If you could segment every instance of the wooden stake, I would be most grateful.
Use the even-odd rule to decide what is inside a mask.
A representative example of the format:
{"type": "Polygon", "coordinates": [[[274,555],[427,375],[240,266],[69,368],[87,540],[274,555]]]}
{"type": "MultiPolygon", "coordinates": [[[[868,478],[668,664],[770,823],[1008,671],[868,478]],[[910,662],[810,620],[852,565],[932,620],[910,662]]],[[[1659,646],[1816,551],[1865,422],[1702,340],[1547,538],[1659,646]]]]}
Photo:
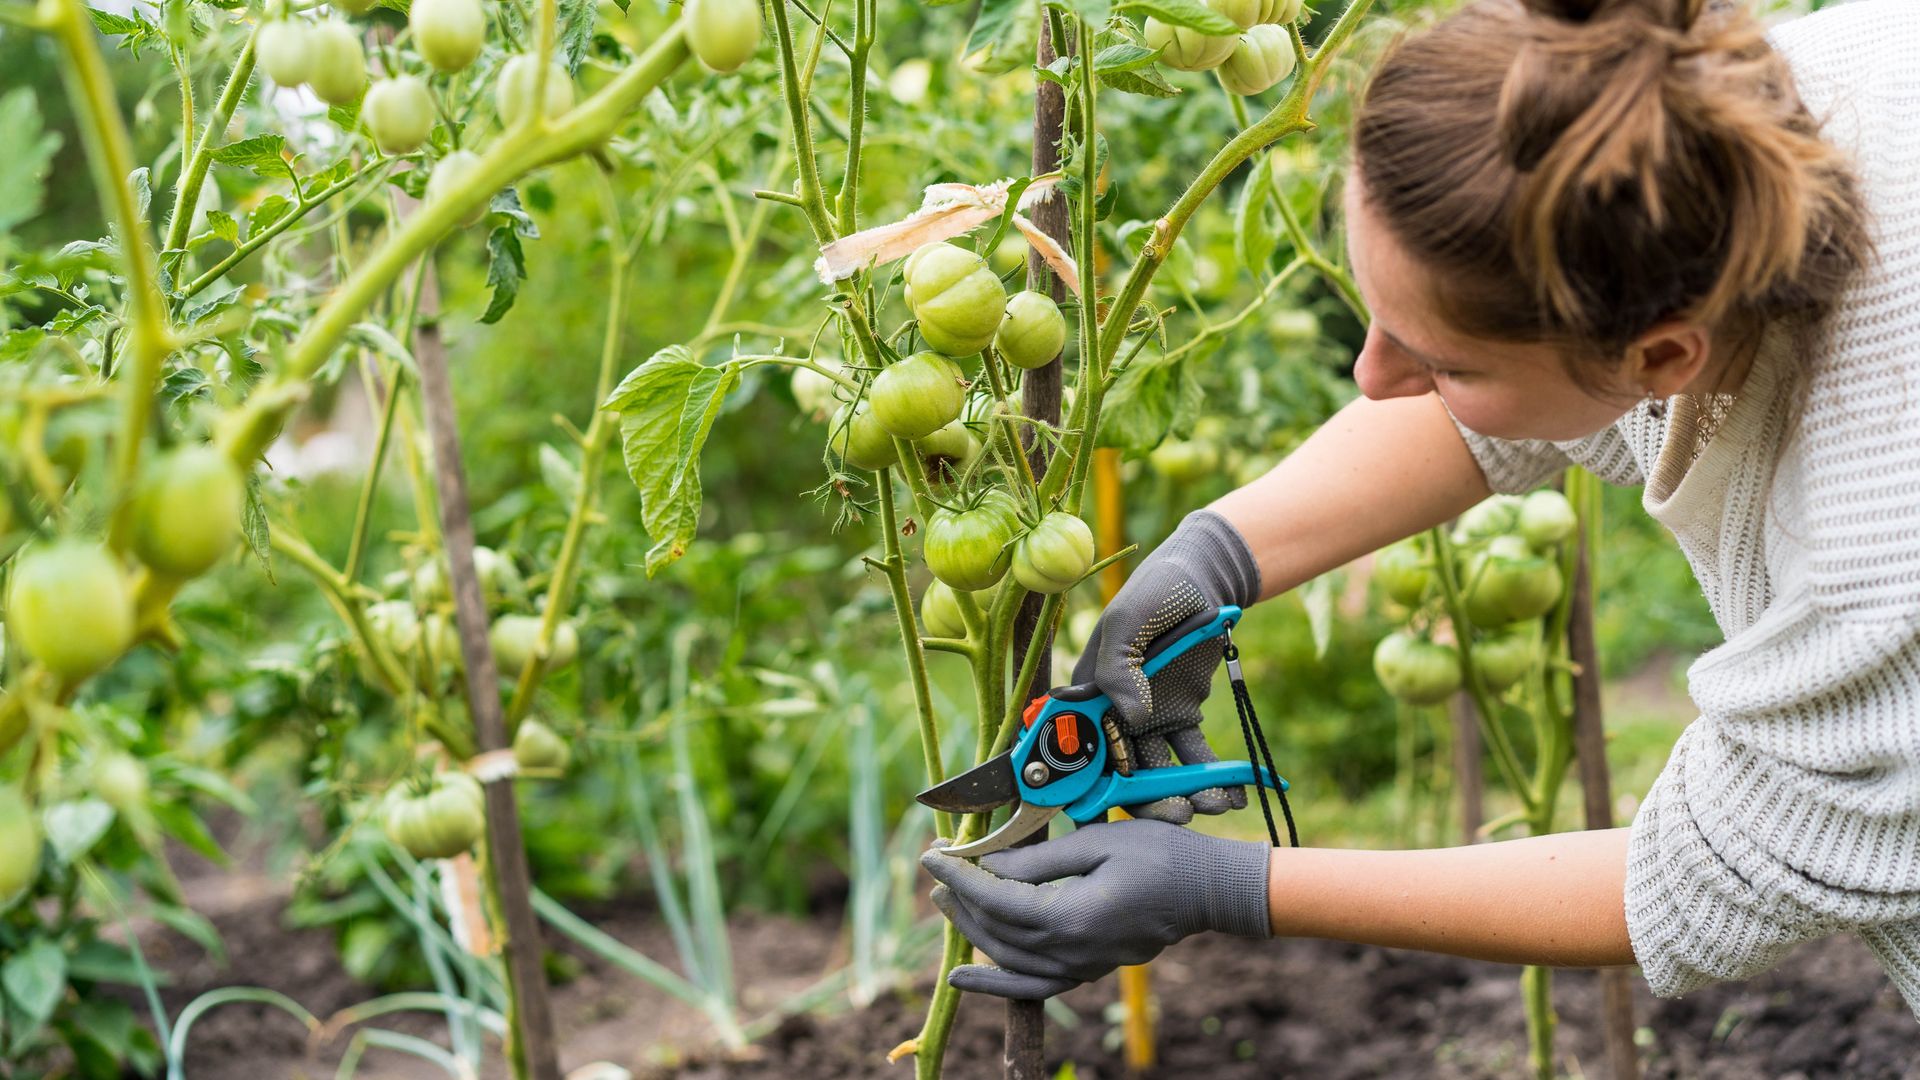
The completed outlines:
{"type": "MultiPolygon", "coordinates": [[[[471,713],[480,753],[509,748],[483,595],[473,561],[474,533],[444,350],[438,330],[437,278],[430,265],[422,275],[414,350],[433,453],[434,476],[471,713]]],[[[556,1039],[542,963],[543,943],[531,903],[531,882],[511,779],[484,784],[488,833],[487,866],[492,875],[504,929],[505,968],[510,999],[510,1019],[507,1055],[514,1077],[530,1080],[560,1080],[556,1039]]]]}
{"type": "MultiPolygon", "coordinates": [[[[1592,583],[1585,514],[1583,509],[1568,631],[1569,658],[1576,667],[1574,678],[1574,731],[1575,753],[1584,793],[1585,824],[1588,829],[1613,828],[1612,799],[1600,693],[1601,678],[1593,625],[1592,583]]],[[[1631,972],[1625,968],[1604,968],[1598,972],[1602,988],[1601,1025],[1608,1064],[1612,1080],[1639,1080],[1638,1051],[1633,1040],[1635,1025],[1631,972]]]]}
{"type": "Polygon", "coordinates": [[[1462,692],[1454,696],[1449,707],[1454,732],[1455,784],[1459,798],[1461,843],[1470,845],[1481,841],[1478,832],[1484,820],[1483,799],[1482,745],[1476,709],[1469,694],[1462,692]]]}
{"type": "MultiPolygon", "coordinates": [[[[1004,1051],[1004,1074],[1007,1080],[1044,1080],[1044,1014],[1041,1002],[1010,1001],[1007,1006],[1004,1051]]],[[[1057,169],[1066,104],[1061,86],[1041,80],[1036,87],[1032,150],[1032,174],[1037,175],[1057,169]]],[[[1026,415],[1057,426],[1061,416],[1062,364],[1059,356],[1044,367],[1028,372],[1023,381],[1023,409],[1026,415]]],[[[1065,246],[1071,242],[1067,199],[1056,197],[1036,206],[1032,218],[1039,228],[1065,246]]],[[[1042,597],[1030,593],[1024,600],[1015,623],[1012,656],[1023,656],[1037,626],[1042,597]]],[[[1056,303],[1066,296],[1065,287],[1036,253],[1028,252],[1028,279],[1036,287],[1045,281],[1056,303]]],[[[1045,476],[1051,446],[1028,427],[1022,435],[1036,478],[1045,476]]],[[[1027,700],[1052,688],[1050,650],[1042,656],[1031,685],[1014,689],[1027,700]]],[[[1047,21],[1042,18],[1036,62],[1045,68],[1056,56],[1047,21]]],[[[1044,841],[1044,834],[1036,834],[1030,842],[1044,841]]]]}

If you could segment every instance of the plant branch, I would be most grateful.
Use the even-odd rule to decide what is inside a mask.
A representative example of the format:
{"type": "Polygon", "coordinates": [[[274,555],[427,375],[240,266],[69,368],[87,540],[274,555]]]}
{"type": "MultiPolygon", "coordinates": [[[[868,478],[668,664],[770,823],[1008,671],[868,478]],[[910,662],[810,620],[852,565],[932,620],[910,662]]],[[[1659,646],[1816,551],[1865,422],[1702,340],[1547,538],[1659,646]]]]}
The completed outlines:
{"type": "Polygon", "coordinates": [[[234,64],[224,88],[183,171],[177,186],[175,203],[170,220],[165,246],[170,251],[185,248],[200,192],[210,165],[215,142],[224,132],[245,91],[255,65],[255,48],[262,21],[251,32],[234,64]]]}

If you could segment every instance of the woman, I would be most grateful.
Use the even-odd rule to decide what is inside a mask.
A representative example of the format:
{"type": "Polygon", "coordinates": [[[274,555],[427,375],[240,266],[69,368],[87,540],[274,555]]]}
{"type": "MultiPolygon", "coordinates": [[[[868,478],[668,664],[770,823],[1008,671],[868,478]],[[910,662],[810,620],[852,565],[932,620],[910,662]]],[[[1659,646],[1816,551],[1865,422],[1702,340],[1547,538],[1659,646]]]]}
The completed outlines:
{"type": "Polygon", "coordinates": [[[1659,995],[1764,970],[1797,943],[1845,930],[1863,937],[1920,1014],[1920,121],[1920,7],[1905,0],[1860,0],[1761,32],[1747,11],[1680,0],[1481,0],[1395,47],[1378,68],[1357,121],[1345,207],[1352,271],[1374,317],[1354,373],[1363,394],[1267,476],[1190,515],[1115,598],[1075,676],[1109,693],[1148,763],[1212,758],[1196,727],[1213,663],[1140,678],[1141,646],[1190,612],[1274,596],[1366,552],[1444,521],[1494,492],[1524,492],[1574,462],[1617,484],[1645,484],[1644,507],[1676,534],[1728,639],[1689,671],[1700,717],[1684,731],[1631,827],[1431,851],[1275,850],[1178,828],[1192,816],[1244,805],[1244,792],[1213,791],[1140,809],[1154,819],[1106,824],[972,863],[929,851],[935,901],[997,965],[956,968],[958,987],[1025,999],[1056,994],[1198,931],[1337,938],[1518,963],[1584,966],[1639,964],[1659,995]]]}

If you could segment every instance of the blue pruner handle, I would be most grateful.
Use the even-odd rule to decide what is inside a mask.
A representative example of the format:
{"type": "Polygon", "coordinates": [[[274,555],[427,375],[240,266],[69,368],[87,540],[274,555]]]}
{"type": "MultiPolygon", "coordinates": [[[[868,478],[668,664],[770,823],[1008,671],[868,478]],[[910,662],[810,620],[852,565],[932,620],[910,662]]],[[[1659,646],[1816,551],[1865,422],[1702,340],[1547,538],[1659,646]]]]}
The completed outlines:
{"type": "Polygon", "coordinates": [[[1078,824],[1086,824],[1100,819],[1112,808],[1144,804],[1172,796],[1188,796],[1209,788],[1242,786],[1256,783],[1271,790],[1286,791],[1289,787],[1286,781],[1247,761],[1220,761],[1199,764],[1140,769],[1130,776],[1111,773],[1102,777],[1092,790],[1067,808],[1067,816],[1078,824]]]}

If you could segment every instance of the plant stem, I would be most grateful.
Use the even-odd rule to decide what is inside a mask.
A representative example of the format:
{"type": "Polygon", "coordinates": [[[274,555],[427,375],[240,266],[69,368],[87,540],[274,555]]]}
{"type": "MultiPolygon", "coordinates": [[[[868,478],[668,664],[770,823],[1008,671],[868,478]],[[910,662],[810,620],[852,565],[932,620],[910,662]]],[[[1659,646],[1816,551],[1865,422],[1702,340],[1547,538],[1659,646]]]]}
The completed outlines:
{"type": "Polygon", "coordinates": [[[783,91],[789,115],[789,126],[798,171],[799,189],[797,195],[818,244],[823,246],[836,238],[833,221],[825,206],[806,103],[796,62],[786,0],[774,0],[771,4],[775,20],[776,40],[780,55],[783,91]]]}
{"type": "MultiPolygon", "coordinates": [[[[176,250],[185,248],[200,192],[210,165],[215,142],[224,132],[245,91],[255,64],[255,44],[263,22],[255,25],[236,60],[221,94],[185,167],[176,188],[176,197],[165,244],[166,249],[176,250]]],[[[183,97],[188,92],[183,78],[183,97]]]]}
{"type": "MultiPolygon", "coordinates": [[[[921,642],[914,608],[906,577],[906,560],[901,547],[891,470],[883,467],[875,472],[886,556],[883,564],[889,583],[913,692],[928,786],[937,785],[945,779],[938,727],[933,707],[924,649],[921,642]]],[[[933,815],[937,835],[953,836],[953,820],[947,812],[935,808],[933,815]]]]}
{"type": "Polygon", "coordinates": [[[61,70],[74,105],[96,190],[101,194],[104,213],[117,232],[124,269],[128,308],[129,364],[123,374],[123,418],[113,461],[113,517],[109,537],[114,549],[123,551],[129,539],[133,487],[164,361],[172,342],[166,326],[154,252],[128,180],[135,167],[131,141],[117,105],[112,80],[99,52],[92,23],[79,0],[47,0],[42,5],[43,25],[58,39],[69,60],[61,70]]]}
{"type": "MultiPolygon", "coordinates": [[[[386,453],[401,398],[402,369],[396,364],[389,366],[386,400],[382,409],[380,424],[368,469],[358,500],[347,560],[341,574],[344,581],[351,584],[357,581],[362,563],[376,495],[386,453]]],[[[370,377],[366,384],[371,388],[373,383],[370,377]]]]}
{"type": "Polygon", "coordinates": [[[855,0],[855,46],[849,55],[850,71],[850,96],[847,125],[847,148],[845,172],[837,200],[838,227],[842,236],[858,230],[858,191],[866,101],[868,56],[874,40],[874,25],[877,20],[877,0],[855,0]]]}
{"type": "Polygon", "coordinates": [[[384,169],[390,162],[387,158],[363,166],[351,174],[311,195],[301,195],[294,209],[248,238],[214,266],[193,280],[179,296],[183,300],[196,295],[211,285],[236,265],[295,224],[313,210],[370,175],[384,169]]]}

